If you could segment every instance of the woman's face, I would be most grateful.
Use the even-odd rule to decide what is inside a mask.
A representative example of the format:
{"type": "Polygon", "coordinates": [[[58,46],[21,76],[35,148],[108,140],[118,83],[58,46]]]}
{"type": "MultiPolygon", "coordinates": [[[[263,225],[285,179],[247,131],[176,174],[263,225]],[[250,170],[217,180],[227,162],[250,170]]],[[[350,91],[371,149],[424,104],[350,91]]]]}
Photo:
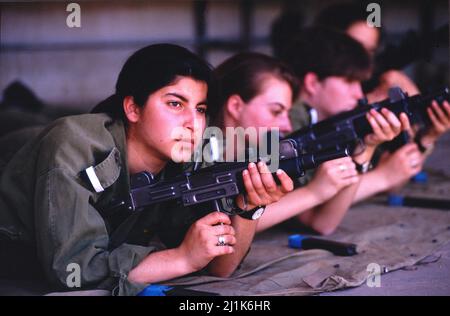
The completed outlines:
{"type": "Polygon", "coordinates": [[[243,108],[243,112],[240,118],[239,125],[245,128],[252,127],[256,127],[279,128],[280,132],[285,134],[291,132],[292,128],[288,113],[292,105],[292,91],[288,83],[271,75],[264,75],[260,77],[261,86],[260,93],[246,103],[243,108]]]}
{"type": "Polygon", "coordinates": [[[139,118],[135,124],[130,124],[130,128],[134,129],[133,133],[138,140],[141,147],[144,147],[144,151],[164,161],[172,160],[176,162],[183,162],[190,161],[194,149],[201,141],[202,134],[205,128],[206,121],[207,97],[207,83],[188,77],[178,77],[173,83],[158,90],[150,95],[144,107],[139,109],[139,118]]]}
{"type": "Polygon", "coordinates": [[[311,105],[318,111],[319,117],[319,121],[340,113],[344,111],[348,111],[353,109],[357,106],[358,100],[364,96],[362,90],[360,82],[355,80],[350,81],[344,77],[330,76],[321,81],[318,82],[315,88],[314,92],[311,96],[311,105]]]}
{"type": "Polygon", "coordinates": [[[361,21],[353,23],[348,29],[346,33],[353,38],[362,44],[369,54],[374,55],[378,46],[379,40],[379,30],[375,27],[371,27],[366,23],[368,22],[361,21]]]}

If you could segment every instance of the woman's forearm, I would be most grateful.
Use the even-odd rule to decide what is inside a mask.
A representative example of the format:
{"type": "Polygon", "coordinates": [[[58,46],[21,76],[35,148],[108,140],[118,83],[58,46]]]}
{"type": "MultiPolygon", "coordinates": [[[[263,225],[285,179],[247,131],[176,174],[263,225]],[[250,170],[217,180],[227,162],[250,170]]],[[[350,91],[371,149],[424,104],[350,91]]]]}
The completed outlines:
{"type": "Polygon", "coordinates": [[[303,223],[309,226],[320,234],[327,235],[331,234],[337,227],[350,207],[359,184],[358,182],[343,189],[333,197],[324,203],[316,207],[307,213],[301,214],[298,219],[303,223]]]}
{"type": "Polygon", "coordinates": [[[266,210],[262,217],[259,220],[257,226],[257,232],[262,231],[293,217],[318,205],[324,201],[318,192],[313,191],[309,185],[304,186],[306,187],[302,187],[290,192],[278,201],[267,206],[266,210]]]}
{"type": "Polygon", "coordinates": [[[195,270],[180,249],[181,248],[175,248],[173,249],[164,250],[152,253],[143,260],[133,269],[128,273],[128,280],[137,283],[150,283],[159,282],[171,279],[194,272],[195,270]]]}
{"type": "Polygon", "coordinates": [[[390,184],[388,180],[385,176],[381,169],[378,167],[373,170],[361,176],[360,184],[353,199],[353,203],[357,203],[363,200],[382,192],[384,192],[390,189],[390,184]]]}
{"type": "Polygon", "coordinates": [[[232,219],[232,225],[235,230],[236,243],[234,246],[234,253],[220,256],[213,259],[207,267],[211,275],[222,277],[229,277],[237,268],[247,253],[253,240],[256,230],[258,220],[247,220],[236,215],[232,219]]]}

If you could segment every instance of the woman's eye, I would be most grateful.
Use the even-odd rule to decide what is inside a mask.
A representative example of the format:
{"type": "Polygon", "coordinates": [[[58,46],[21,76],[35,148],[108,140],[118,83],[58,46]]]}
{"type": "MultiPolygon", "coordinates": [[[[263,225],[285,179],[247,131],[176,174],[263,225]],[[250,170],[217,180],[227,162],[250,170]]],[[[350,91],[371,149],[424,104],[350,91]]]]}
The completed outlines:
{"type": "Polygon", "coordinates": [[[272,111],[272,115],[274,116],[278,116],[282,114],[282,111],[272,111]]]}
{"type": "Polygon", "coordinates": [[[205,114],[207,110],[206,108],[202,107],[198,108],[197,107],[197,111],[200,113],[205,114]]]}
{"type": "Polygon", "coordinates": [[[180,102],[176,101],[169,101],[168,104],[169,106],[178,108],[182,106],[182,104],[180,102]]]}

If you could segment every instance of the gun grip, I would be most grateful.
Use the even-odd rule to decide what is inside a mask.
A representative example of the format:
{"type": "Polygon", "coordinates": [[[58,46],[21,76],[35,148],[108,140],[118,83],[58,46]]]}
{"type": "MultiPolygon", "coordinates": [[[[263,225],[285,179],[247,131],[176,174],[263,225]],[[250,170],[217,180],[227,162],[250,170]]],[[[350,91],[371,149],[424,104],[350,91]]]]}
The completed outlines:
{"type": "Polygon", "coordinates": [[[397,150],[405,145],[410,142],[410,137],[408,132],[406,131],[402,131],[400,134],[391,141],[387,142],[386,145],[387,150],[391,153],[395,152],[397,150]]]}

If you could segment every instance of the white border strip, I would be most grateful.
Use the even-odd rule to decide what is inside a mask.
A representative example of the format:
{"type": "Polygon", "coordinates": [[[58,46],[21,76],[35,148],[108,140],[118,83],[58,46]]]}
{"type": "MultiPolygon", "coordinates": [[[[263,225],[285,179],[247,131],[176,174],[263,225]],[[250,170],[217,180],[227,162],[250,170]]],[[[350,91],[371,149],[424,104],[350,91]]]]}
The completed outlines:
{"type": "Polygon", "coordinates": [[[85,170],[88,177],[93,187],[97,193],[105,191],[104,190],[104,189],[100,183],[100,182],[94,170],[93,165],[85,170]]]}

